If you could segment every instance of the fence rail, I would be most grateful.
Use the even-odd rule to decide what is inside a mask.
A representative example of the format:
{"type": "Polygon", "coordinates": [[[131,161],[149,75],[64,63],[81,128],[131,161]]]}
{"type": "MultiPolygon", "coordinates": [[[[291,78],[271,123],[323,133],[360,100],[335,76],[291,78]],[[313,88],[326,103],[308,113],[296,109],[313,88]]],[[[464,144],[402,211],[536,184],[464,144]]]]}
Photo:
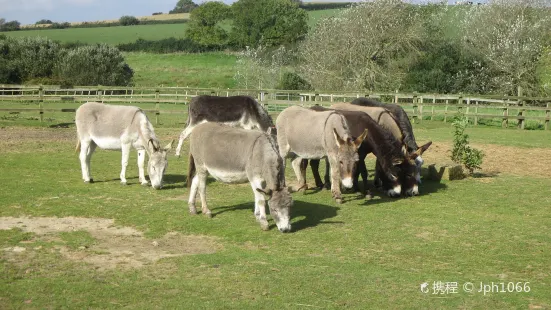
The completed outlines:
{"type": "Polygon", "coordinates": [[[524,129],[527,121],[536,121],[543,125],[544,129],[548,130],[551,117],[551,98],[508,96],[480,96],[387,92],[368,93],[364,92],[318,92],[275,90],[219,89],[176,87],[150,88],[142,87],[131,88],[117,87],[80,87],[72,89],[64,89],[54,86],[38,86],[0,85],[0,102],[8,103],[38,103],[38,108],[2,107],[0,111],[19,112],[39,112],[41,122],[45,112],[75,112],[76,107],[56,109],[45,107],[50,103],[81,103],[89,101],[95,101],[111,103],[142,104],[155,104],[155,109],[148,109],[147,112],[155,113],[157,122],[160,114],[185,113],[185,109],[161,109],[159,104],[187,104],[194,96],[207,94],[220,96],[247,95],[254,97],[270,111],[277,112],[290,105],[302,105],[307,106],[318,104],[327,106],[334,102],[350,101],[359,97],[369,97],[388,103],[400,104],[406,110],[413,121],[420,122],[425,118],[434,119],[443,116],[443,121],[447,121],[449,117],[461,112],[473,120],[474,125],[478,125],[480,119],[500,119],[503,127],[509,127],[509,120],[516,120],[518,128],[524,129]]]}

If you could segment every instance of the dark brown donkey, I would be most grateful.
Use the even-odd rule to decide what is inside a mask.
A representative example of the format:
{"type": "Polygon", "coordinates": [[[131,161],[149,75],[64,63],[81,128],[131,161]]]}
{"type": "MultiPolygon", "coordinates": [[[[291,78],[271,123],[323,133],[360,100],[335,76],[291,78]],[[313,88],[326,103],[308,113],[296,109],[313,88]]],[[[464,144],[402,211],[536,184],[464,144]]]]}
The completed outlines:
{"type": "MultiPolygon", "coordinates": [[[[366,113],[357,111],[332,110],[319,106],[314,106],[310,109],[317,111],[335,111],[344,116],[349,127],[351,135],[355,136],[362,133],[366,128],[370,134],[358,148],[359,162],[353,178],[353,190],[359,191],[358,179],[361,174],[364,186],[362,193],[366,194],[369,192],[367,188],[367,179],[368,175],[365,163],[365,159],[368,154],[372,153],[376,156],[381,168],[381,172],[389,182],[385,182],[384,190],[388,196],[393,197],[400,196],[403,184],[406,189],[406,194],[410,196],[415,195],[414,190],[417,186],[415,175],[416,168],[414,159],[403,152],[402,147],[402,143],[388,130],[381,126],[366,113]]],[[[318,171],[319,167],[319,160],[310,160],[311,165],[317,187],[324,187],[318,171]]],[[[329,178],[326,168],[325,181],[325,186],[328,186],[329,178]]],[[[306,168],[307,162],[303,160],[302,169],[306,168]]]]}

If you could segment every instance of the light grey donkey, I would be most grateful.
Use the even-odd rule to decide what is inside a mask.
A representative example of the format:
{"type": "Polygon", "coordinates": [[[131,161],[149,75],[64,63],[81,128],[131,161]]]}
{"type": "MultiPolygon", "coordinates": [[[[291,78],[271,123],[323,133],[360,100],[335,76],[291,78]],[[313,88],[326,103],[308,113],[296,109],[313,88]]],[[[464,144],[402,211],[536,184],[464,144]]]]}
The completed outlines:
{"type": "Polygon", "coordinates": [[[315,111],[297,106],[291,106],[280,113],[276,120],[277,137],[280,155],[284,158],[288,157],[292,158],[292,165],[298,180],[298,189],[307,187],[305,180],[305,169],[301,169],[302,159],[315,159],[328,158],[331,168],[331,189],[333,197],[338,204],[342,202],[340,186],[341,181],[344,187],[349,188],[353,187],[353,174],[356,163],[359,159],[357,150],[360,145],[367,135],[367,129],[358,137],[353,140],[344,116],[334,111],[315,111]]]}
{"type": "Polygon", "coordinates": [[[269,227],[266,217],[265,204],[267,200],[271,215],[280,231],[287,232],[291,231],[290,218],[290,210],[292,203],[292,198],[285,185],[284,166],[284,161],[278,152],[276,143],[270,133],[266,133],[227,126],[217,123],[206,122],[196,126],[190,136],[190,148],[188,177],[187,181],[190,188],[188,205],[191,214],[196,214],[195,200],[198,190],[200,195],[203,214],[210,217],[212,212],[207,208],[206,195],[206,187],[207,173],[217,180],[227,183],[242,183],[249,182],[253,190],[255,201],[255,207],[254,214],[262,229],[266,231],[269,227]]]}
{"type": "Polygon", "coordinates": [[[80,160],[84,182],[94,182],[89,169],[91,157],[96,147],[109,150],[122,150],[122,166],[120,177],[122,185],[127,183],[125,176],[131,147],[135,148],[138,153],[139,180],[142,185],[148,185],[144,172],[145,152],[149,156],[148,171],[152,187],[156,189],[162,188],[164,174],[168,165],[167,152],[172,148],[172,142],[162,149],[159,141],[155,135],[154,130],[145,113],[139,107],[128,106],[108,105],[95,102],[87,102],[79,107],[76,112],[76,123],[78,139],[77,149],[80,153],[80,160]]]}

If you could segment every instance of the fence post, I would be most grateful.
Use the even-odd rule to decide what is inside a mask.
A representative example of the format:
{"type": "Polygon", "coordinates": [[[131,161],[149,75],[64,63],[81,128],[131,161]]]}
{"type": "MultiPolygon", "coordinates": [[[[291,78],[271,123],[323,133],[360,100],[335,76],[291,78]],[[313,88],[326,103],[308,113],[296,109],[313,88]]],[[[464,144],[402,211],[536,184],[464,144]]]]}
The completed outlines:
{"type": "Polygon", "coordinates": [[[449,99],[446,99],[445,102],[444,120],[444,123],[448,122],[447,121],[448,107],[449,103],[449,99]]]}
{"type": "Polygon", "coordinates": [[[393,103],[395,104],[398,104],[398,90],[396,88],[395,92],[394,101],[393,103]]]}
{"type": "Polygon", "coordinates": [[[509,115],[508,110],[508,106],[505,106],[503,109],[503,116],[504,116],[502,120],[502,128],[507,128],[508,126],[508,118],[507,116],[509,115]]]}
{"type": "Polygon", "coordinates": [[[424,100],[423,96],[419,96],[417,100],[418,100],[419,108],[418,110],[419,114],[419,121],[420,123],[423,119],[423,104],[424,100]]]}
{"type": "Polygon", "coordinates": [[[465,115],[467,117],[467,121],[469,118],[469,112],[470,108],[469,110],[470,102],[470,97],[469,97],[467,98],[466,99],[466,103],[467,105],[465,115]]]}
{"type": "Polygon", "coordinates": [[[156,125],[160,124],[159,123],[160,107],[160,91],[161,90],[157,89],[155,91],[155,100],[156,102],[155,107],[156,125]]]}
{"type": "Polygon", "coordinates": [[[479,103],[478,99],[475,103],[475,109],[474,124],[476,127],[478,124],[478,107],[479,103]]]}
{"type": "Polygon", "coordinates": [[[98,102],[104,103],[103,102],[103,91],[102,89],[98,87],[97,95],[98,97],[98,102]]]}
{"type": "MultiPolygon", "coordinates": [[[[525,127],[524,112],[525,110],[521,108],[521,109],[518,110],[518,117],[522,117],[522,119],[517,117],[518,121],[517,127],[520,129],[524,129],[525,127]]],[[[523,93],[523,90],[521,86],[518,86],[517,89],[517,93],[518,97],[522,97],[523,93]]],[[[524,101],[519,98],[518,105],[519,107],[523,107],[524,105],[524,101]]]]}
{"type": "Polygon", "coordinates": [[[413,94],[413,100],[412,98],[413,104],[413,124],[418,123],[417,121],[418,117],[417,94],[413,94]]]}
{"type": "Polygon", "coordinates": [[[544,125],[544,129],[547,130],[549,129],[549,125],[551,113],[551,110],[549,110],[549,102],[547,102],[546,106],[548,109],[546,111],[546,119],[544,125]]]}
{"type": "Polygon", "coordinates": [[[39,114],[40,122],[43,122],[43,116],[44,112],[43,110],[43,106],[44,90],[42,84],[39,88],[39,110],[40,108],[39,114]]]}

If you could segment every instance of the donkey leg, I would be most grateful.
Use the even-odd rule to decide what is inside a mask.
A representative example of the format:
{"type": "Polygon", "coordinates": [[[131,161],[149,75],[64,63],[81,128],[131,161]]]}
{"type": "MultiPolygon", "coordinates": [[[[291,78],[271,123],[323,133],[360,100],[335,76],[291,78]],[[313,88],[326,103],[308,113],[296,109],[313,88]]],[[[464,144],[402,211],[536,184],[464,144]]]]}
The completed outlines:
{"type": "Polygon", "coordinates": [[[324,185],[321,179],[319,172],[319,166],[320,160],[318,159],[311,159],[310,162],[311,168],[315,182],[317,188],[322,189],[324,185]]]}
{"type": "Polygon", "coordinates": [[[149,184],[145,177],[144,165],[145,161],[145,150],[139,150],[137,151],[138,155],[138,160],[139,178],[139,182],[142,183],[140,184],[145,186],[149,185],[149,184]]]}
{"type": "Polygon", "coordinates": [[[265,204],[265,199],[264,195],[258,192],[254,183],[252,182],[251,181],[251,186],[253,190],[255,198],[255,216],[261,227],[261,229],[265,231],[269,229],[269,225],[267,221],[266,211],[265,204]]]}
{"type": "Polygon", "coordinates": [[[331,180],[330,176],[331,168],[328,157],[325,159],[326,167],[324,178],[324,182],[325,182],[324,186],[327,190],[331,189],[331,180]]]}
{"type": "Polygon", "coordinates": [[[127,181],[125,177],[126,169],[128,164],[130,149],[130,144],[127,145],[123,144],[121,149],[122,153],[121,166],[120,180],[122,185],[126,185],[127,181]]]}
{"type": "Polygon", "coordinates": [[[199,180],[198,182],[198,175],[195,175],[192,180],[188,201],[188,206],[190,214],[194,215],[198,213],[196,209],[195,204],[199,180]]]}
{"type": "Polygon", "coordinates": [[[328,160],[331,167],[330,166],[331,178],[331,188],[332,196],[338,204],[342,203],[342,199],[340,185],[340,179],[339,166],[336,158],[334,158],[330,156],[328,156],[328,160]]]}
{"type": "Polygon", "coordinates": [[[183,130],[179,138],[178,144],[176,149],[175,152],[176,152],[176,156],[180,157],[181,149],[183,145],[184,140],[190,135],[192,131],[195,126],[190,124],[183,130]]]}
{"type": "Polygon", "coordinates": [[[79,157],[81,163],[81,167],[82,177],[85,183],[91,182],[90,169],[90,159],[88,154],[91,147],[91,143],[94,143],[91,141],[87,141],[81,140],[80,144],[81,144],[80,152],[79,157]]]}
{"type": "Polygon", "coordinates": [[[198,188],[201,200],[202,208],[202,214],[210,218],[212,215],[211,210],[209,210],[207,206],[206,195],[206,184],[207,176],[206,172],[201,173],[197,172],[198,180],[198,188]]]}
{"type": "Polygon", "coordinates": [[[292,166],[297,178],[297,188],[294,190],[297,191],[308,188],[307,187],[305,177],[305,169],[302,169],[302,158],[301,158],[297,156],[292,161],[292,166]]]}

